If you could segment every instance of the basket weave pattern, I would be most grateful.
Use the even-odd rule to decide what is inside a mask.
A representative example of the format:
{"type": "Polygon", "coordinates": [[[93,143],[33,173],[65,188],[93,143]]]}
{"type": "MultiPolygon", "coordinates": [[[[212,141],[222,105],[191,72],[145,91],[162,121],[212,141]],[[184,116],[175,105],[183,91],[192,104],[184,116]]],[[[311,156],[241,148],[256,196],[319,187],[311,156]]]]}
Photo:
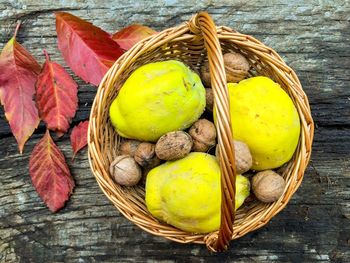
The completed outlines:
{"type": "Polygon", "coordinates": [[[97,92],[91,111],[88,138],[90,166],[101,189],[124,216],[146,231],[181,243],[205,243],[210,251],[216,251],[225,250],[229,242],[265,225],[271,218],[284,208],[301,183],[305,169],[310,158],[314,127],[308,100],[294,71],[286,65],[279,55],[272,49],[264,45],[254,38],[237,32],[227,27],[216,27],[208,14],[202,12],[193,17],[189,22],[163,31],[140,42],[118,59],[102,80],[97,92]],[[118,154],[118,146],[120,139],[114,130],[109,119],[108,109],[124,82],[136,68],[147,63],[166,60],[173,59],[182,61],[195,71],[199,72],[201,66],[205,60],[209,60],[211,79],[217,116],[216,123],[220,153],[219,160],[221,171],[222,201],[221,223],[220,230],[207,234],[191,234],[159,221],[153,217],[147,210],[144,199],[145,194],[143,185],[132,187],[123,187],[115,183],[109,175],[109,166],[118,154]],[[293,157],[280,171],[286,182],[286,187],[282,196],[274,203],[266,204],[256,201],[242,207],[234,214],[235,178],[234,155],[232,140],[232,134],[230,120],[228,95],[222,54],[234,51],[242,53],[251,64],[250,76],[259,75],[267,76],[279,83],[292,99],[298,111],[301,122],[301,133],[298,146],[293,157]]]}

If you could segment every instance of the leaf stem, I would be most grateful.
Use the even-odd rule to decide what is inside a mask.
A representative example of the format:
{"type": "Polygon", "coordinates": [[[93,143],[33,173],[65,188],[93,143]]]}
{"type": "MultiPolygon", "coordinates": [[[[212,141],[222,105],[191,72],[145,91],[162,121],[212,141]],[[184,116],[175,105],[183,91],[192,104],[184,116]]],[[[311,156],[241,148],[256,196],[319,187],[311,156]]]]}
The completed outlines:
{"type": "Polygon", "coordinates": [[[43,53],[44,53],[47,61],[50,61],[50,58],[48,53],[45,48],[44,50],[43,48],[43,53]]]}
{"type": "Polygon", "coordinates": [[[19,28],[21,24],[21,21],[18,21],[15,29],[14,36],[12,37],[16,38],[19,28]]]}

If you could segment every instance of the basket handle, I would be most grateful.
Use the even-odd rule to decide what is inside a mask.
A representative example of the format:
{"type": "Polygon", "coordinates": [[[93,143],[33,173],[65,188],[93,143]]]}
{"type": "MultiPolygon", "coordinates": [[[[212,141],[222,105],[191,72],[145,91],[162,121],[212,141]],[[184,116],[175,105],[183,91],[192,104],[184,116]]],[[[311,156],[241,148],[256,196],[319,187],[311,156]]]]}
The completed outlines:
{"type": "Polygon", "coordinates": [[[226,80],[226,76],[221,48],[217,33],[216,27],[212,19],[207,12],[200,12],[192,18],[188,24],[190,31],[197,35],[202,35],[204,39],[204,43],[207,50],[208,56],[211,79],[211,86],[213,90],[214,98],[214,110],[216,114],[215,124],[218,136],[218,148],[219,146],[218,156],[221,173],[221,186],[222,190],[221,207],[221,222],[218,234],[214,233],[206,236],[205,242],[209,250],[214,252],[226,250],[232,238],[235,209],[235,198],[236,190],[235,183],[236,179],[234,150],[230,114],[229,97],[226,80]]]}

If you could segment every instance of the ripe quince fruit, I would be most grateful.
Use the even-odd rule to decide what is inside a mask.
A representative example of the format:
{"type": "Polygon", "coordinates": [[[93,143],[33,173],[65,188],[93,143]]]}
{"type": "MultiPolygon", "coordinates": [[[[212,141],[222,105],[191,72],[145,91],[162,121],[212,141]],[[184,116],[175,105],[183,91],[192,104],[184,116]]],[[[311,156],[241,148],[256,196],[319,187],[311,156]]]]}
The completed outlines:
{"type": "MultiPolygon", "coordinates": [[[[198,233],[205,233],[217,230],[220,226],[221,206],[221,193],[220,168],[217,159],[213,156],[205,153],[193,152],[182,159],[174,161],[169,161],[151,170],[147,175],[145,191],[146,195],[145,199],[148,210],[156,218],[187,232],[198,233]]],[[[248,179],[241,175],[237,175],[236,182],[236,198],[235,205],[236,209],[240,207],[250,192],[250,184],[248,179]]]]}
{"type": "Polygon", "coordinates": [[[205,89],[198,75],[181,62],[173,60],[151,63],[142,66],[135,70],[125,82],[119,92],[116,98],[112,103],[109,110],[111,121],[116,131],[123,137],[135,139],[143,141],[155,141],[168,132],[178,130],[183,130],[187,128],[200,117],[204,110],[206,105],[205,94],[205,89]]]}
{"type": "Polygon", "coordinates": [[[234,139],[245,142],[249,146],[253,159],[253,164],[252,169],[259,170],[273,169],[282,165],[291,159],[298,143],[300,132],[300,119],[296,108],[291,99],[287,94],[280,86],[268,77],[259,76],[243,80],[238,83],[228,83],[230,102],[231,121],[234,139]]]}

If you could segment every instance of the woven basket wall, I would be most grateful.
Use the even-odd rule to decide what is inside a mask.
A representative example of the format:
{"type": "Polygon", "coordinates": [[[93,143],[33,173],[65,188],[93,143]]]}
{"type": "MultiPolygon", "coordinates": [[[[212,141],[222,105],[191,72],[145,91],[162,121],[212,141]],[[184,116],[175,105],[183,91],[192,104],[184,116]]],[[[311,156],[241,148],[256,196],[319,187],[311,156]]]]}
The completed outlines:
{"type": "Polygon", "coordinates": [[[183,243],[205,243],[211,251],[224,250],[230,240],[235,239],[263,226],[275,215],[284,208],[301,183],[303,175],[310,157],[314,128],[308,100],[294,71],[288,67],[277,53],[254,38],[237,32],[225,26],[216,27],[207,13],[199,13],[188,22],[176,27],[165,30],[140,42],[118,59],[103,79],[99,87],[91,110],[88,142],[89,148],[89,160],[92,171],[100,187],[105,194],[125,217],[149,233],[183,243]],[[218,143],[220,148],[220,164],[222,175],[223,196],[222,201],[222,217],[220,230],[209,234],[191,234],[161,222],[152,217],[146,208],[144,198],[144,185],[133,187],[122,187],[114,182],[109,173],[110,164],[118,154],[118,145],[120,139],[114,130],[109,119],[108,109],[124,82],[136,68],[147,63],[166,60],[173,59],[182,61],[198,73],[203,62],[209,59],[211,76],[215,102],[218,118],[216,125],[219,139],[218,143]],[[250,76],[259,75],[268,76],[280,85],[289,95],[297,108],[301,122],[301,132],[298,147],[292,159],[280,171],[286,182],[286,187],[283,194],[279,200],[273,203],[266,204],[256,201],[242,206],[234,215],[232,206],[235,189],[226,186],[234,185],[235,179],[234,158],[225,71],[223,64],[222,54],[232,51],[239,52],[247,58],[251,65],[250,76]]]}

